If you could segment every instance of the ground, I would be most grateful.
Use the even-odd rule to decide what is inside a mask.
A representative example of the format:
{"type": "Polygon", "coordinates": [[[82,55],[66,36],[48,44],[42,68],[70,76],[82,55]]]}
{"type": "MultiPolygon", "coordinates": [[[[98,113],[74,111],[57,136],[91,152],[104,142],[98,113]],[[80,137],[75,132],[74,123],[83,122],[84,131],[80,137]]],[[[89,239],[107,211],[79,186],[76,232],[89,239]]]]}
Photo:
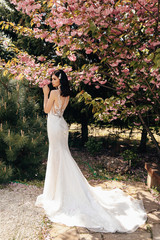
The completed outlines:
{"type": "MultiPolygon", "coordinates": [[[[104,234],[91,232],[85,228],[75,227],[70,227],[60,224],[56,224],[49,221],[44,212],[43,209],[35,207],[36,197],[43,192],[43,182],[28,182],[24,183],[16,182],[5,185],[1,185],[0,194],[0,240],[48,240],[52,239],[57,240],[152,240],[160,240],[160,195],[156,190],[150,189],[146,186],[146,172],[143,166],[139,169],[121,175],[114,170],[114,172],[108,172],[108,170],[104,171],[105,169],[98,168],[106,157],[106,155],[101,154],[97,156],[86,155],[86,152],[73,150],[72,148],[72,155],[78,164],[84,175],[92,186],[100,185],[105,189],[119,188],[128,194],[138,199],[142,199],[148,215],[148,219],[145,225],[141,226],[136,232],[129,234],[123,234],[117,233],[113,234],[107,233],[104,234]]],[[[122,161],[118,158],[113,159],[107,155],[107,162],[111,161],[122,161]]]]}
{"type": "MultiPolygon", "coordinates": [[[[124,240],[152,240],[150,239],[159,240],[160,238],[160,205],[155,195],[149,190],[145,184],[141,182],[125,181],[126,182],[111,180],[113,181],[107,181],[101,180],[98,184],[102,186],[105,189],[110,189],[118,187],[130,195],[139,199],[143,199],[144,206],[148,214],[148,219],[145,225],[141,226],[136,232],[129,234],[122,234],[118,233],[114,234],[106,233],[107,234],[97,233],[91,232],[84,228],[74,227],[68,227],[64,225],[55,223],[51,223],[44,214],[43,209],[35,207],[34,203],[35,203],[36,198],[42,191],[43,187],[38,187],[34,185],[30,185],[19,183],[12,183],[8,185],[4,188],[0,189],[0,212],[1,210],[0,217],[1,215],[0,224],[0,240],[47,240],[51,239],[58,240],[124,240]]],[[[90,180],[90,185],[97,185],[97,182],[96,180],[90,180]]]]}

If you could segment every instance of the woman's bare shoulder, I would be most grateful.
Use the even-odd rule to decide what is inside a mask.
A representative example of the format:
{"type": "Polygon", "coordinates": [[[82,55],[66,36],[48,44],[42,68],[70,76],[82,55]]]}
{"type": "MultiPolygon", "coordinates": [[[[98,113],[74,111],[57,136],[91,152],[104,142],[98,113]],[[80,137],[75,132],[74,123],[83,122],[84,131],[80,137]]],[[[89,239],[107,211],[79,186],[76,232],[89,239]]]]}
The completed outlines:
{"type": "Polygon", "coordinates": [[[58,94],[57,90],[51,90],[50,95],[50,96],[53,100],[57,98],[58,94]]]}
{"type": "Polygon", "coordinates": [[[51,90],[51,92],[56,93],[60,91],[57,89],[53,89],[55,90],[51,90]]]}

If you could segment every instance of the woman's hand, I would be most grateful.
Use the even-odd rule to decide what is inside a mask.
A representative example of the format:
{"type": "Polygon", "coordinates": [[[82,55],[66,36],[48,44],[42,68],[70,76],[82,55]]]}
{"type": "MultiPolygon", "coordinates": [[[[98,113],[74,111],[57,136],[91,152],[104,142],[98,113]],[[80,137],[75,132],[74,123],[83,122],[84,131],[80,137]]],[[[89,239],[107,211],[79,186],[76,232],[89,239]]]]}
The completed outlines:
{"type": "Polygon", "coordinates": [[[50,90],[49,89],[48,85],[46,85],[43,87],[43,91],[44,95],[47,95],[48,96],[50,90]]]}

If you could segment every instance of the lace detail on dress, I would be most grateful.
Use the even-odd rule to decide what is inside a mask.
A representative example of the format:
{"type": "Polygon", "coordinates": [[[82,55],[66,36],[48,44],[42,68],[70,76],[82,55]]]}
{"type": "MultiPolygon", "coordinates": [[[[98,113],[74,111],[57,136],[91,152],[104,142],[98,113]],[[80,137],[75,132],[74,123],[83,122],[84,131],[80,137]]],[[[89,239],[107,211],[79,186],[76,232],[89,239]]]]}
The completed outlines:
{"type": "Polygon", "coordinates": [[[51,113],[56,116],[61,117],[63,116],[64,111],[66,107],[66,101],[67,97],[65,97],[64,103],[62,107],[62,102],[63,102],[60,95],[60,93],[58,90],[58,101],[57,106],[54,101],[54,104],[51,110],[51,113]]]}

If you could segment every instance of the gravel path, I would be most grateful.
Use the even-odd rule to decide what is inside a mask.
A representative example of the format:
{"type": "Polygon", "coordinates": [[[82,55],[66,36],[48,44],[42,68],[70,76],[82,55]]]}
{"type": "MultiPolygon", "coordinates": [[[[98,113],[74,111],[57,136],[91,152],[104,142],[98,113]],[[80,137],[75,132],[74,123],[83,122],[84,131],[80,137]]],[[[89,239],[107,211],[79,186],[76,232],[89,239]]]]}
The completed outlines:
{"type": "Polygon", "coordinates": [[[39,239],[38,234],[41,228],[44,214],[43,209],[35,207],[35,203],[36,197],[43,191],[35,186],[22,184],[18,183],[12,183],[6,188],[0,190],[0,240],[34,240],[39,239]]]}

